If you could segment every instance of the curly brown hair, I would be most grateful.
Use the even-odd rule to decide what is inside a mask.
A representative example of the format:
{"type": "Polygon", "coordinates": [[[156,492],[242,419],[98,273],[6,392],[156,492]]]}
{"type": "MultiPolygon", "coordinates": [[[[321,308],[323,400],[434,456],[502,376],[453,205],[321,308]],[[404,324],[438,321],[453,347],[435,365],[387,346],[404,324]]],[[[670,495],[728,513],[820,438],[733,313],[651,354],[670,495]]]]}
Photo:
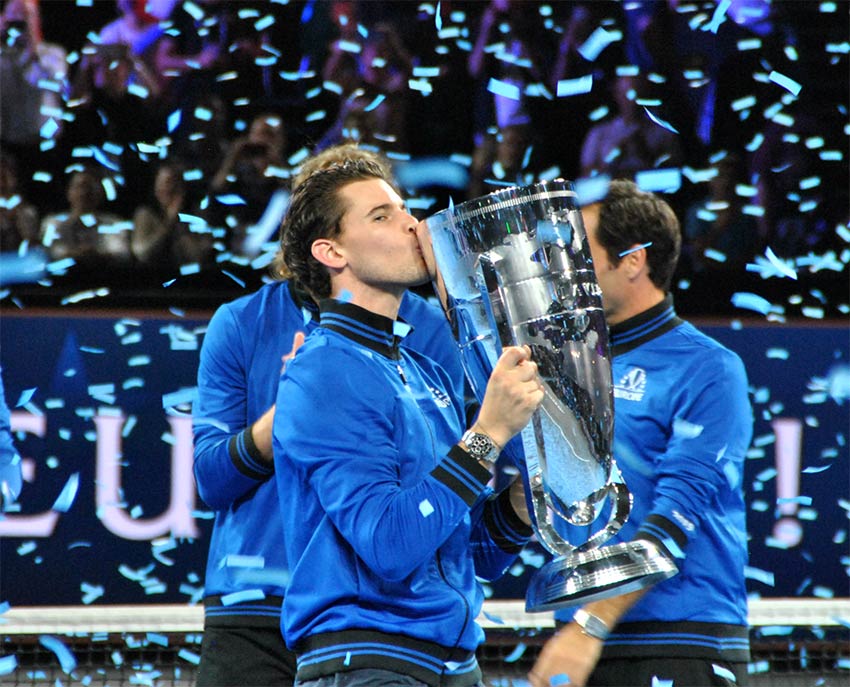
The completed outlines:
{"type": "MultiPolygon", "coordinates": [[[[293,192],[310,176],[320,170],[354,160],[365,160],[373,163],[380,168],[384,180],[395,188],[396,184],[393,178],[390,163],[379,153],[359,147],[357,143],[347,142],[326,149],[308,158],[292,178],[292,186],[293,192]]],[[[291,279],[292,275],[286,265],[281,244],[269,268],[273,279],[291,279]]]]}
{"type": "Polygon", "coordinates": [[[331,291],[330,276],[325,266],[312,256],[312,243],[320,238],[336,238],[341,232],[340,222],[347,208],[339,193],[342,188],[354,182],[372,179],[385,180],[384,168],[374,160],[364,159],[350,159],[341,163],[316,171],[304,180],[294,191],[289,208],[281,225],[281,251],[287,272],[297,285],[305,289],[316,300],[328,297],[331,291]]]}

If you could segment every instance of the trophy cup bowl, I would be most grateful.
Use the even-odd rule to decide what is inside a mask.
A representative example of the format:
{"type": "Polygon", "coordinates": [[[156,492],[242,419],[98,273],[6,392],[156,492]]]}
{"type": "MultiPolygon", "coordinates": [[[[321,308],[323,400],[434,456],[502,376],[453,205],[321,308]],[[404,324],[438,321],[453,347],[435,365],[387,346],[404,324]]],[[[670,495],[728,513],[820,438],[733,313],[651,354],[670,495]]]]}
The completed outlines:
{"type": "Polygon", "coordinates": [[[527,610],[536,611],[568,606],[641,588],[676,574],[676,565],[650,542],[639,541],[600,546],[623,527],[631,507],[631,497],[612,458],[613,397],[607,326],[576,195],[569,182],[557,180],[521,187],[511,187],[456,205],[429,217],[420,229],[420,241],[436,293],[454,330],[469,385],[481,402],[488,379],[503,346],[528,345],[544,386],[544,399],[521,434],[505,449],[521,456],[533,527],[540,543],[556,557],[533,575],[526,598],[527,610]],[[579,527],[585,540],[575,544],[568,539],[579,527]],[[608,522],[588,534],[605,510],[608,522]]]}

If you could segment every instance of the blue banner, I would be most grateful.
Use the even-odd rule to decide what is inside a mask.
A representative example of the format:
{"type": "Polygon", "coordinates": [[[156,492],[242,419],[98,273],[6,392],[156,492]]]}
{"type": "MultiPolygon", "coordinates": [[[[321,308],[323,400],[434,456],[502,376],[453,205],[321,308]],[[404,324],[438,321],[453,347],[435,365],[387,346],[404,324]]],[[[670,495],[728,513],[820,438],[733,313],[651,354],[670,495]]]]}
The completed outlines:
{"type": "MultiPolygon", "coordinates": [[[[0,600],[19,605],[197,602],[201,596],[211,512],[198,498],[192,476],[191,402],[206,318],[99,315],[31,315],[4,313],[0,330],[0,360],[17,446],[24,460],[25,485],[17,509],[0,519],[0,600]]],[[[847,330],[844,326],[741,325],[700,327],[742,356],[747,368],[756,423],[745,476],[750,540],[749,588],[753,594],[768,597],[846,595],[850,474],[848,466],[848,398],[850,391],[847,330]]],[[[507,576],[487,590],[496,598],[523,597],[527,576],[545,560],[540,550],[531,546],[507,576]]]]}

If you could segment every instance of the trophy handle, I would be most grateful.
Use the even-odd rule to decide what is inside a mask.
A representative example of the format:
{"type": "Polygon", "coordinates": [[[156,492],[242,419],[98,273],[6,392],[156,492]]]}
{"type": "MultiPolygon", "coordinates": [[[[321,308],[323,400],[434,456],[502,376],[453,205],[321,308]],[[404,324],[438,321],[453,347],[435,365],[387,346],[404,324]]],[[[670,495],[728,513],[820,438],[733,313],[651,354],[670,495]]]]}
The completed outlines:
{"type": "Polygon", "coordinates": [[[627,520],[631,509],[633,497],[623,482],[609,482],[599,491],[589,496],[588,500],[595,501],[606,492],[611,502],[611,510],[607,524],[591,536],[583,544],[576,546],[570,544],[556,531],[548,516],[549,505],[546,498],[542,482],[541,472],[529,476],[529,480],[534,517],[535,531],[541,544],[554,555],[561,556],[583,552],[597,547],[607,541],[620,530],[627,520]]]}
{"type": "Polygon", "coordinates": [[[573,548],[577,552],[582,552],[598,546],[605,542],[617,533],[628,519],[631,509],[633,498],[625,484],[621,482],[610,482],[602,488],[607,490],[612,506],[610,517],[606,526],[595,533],[583,544],[573,548]]]}

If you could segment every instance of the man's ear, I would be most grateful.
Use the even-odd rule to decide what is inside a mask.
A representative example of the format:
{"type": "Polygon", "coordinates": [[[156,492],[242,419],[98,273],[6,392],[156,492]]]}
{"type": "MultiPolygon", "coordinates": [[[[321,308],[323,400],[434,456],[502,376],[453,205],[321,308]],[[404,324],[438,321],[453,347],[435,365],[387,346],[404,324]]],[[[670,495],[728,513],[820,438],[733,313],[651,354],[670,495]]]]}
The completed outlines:
{"type": "Polygon", "coordinates": [[[315,240],[311,246],[311,252],[314,258],[322,264],[330,269],[342,269],[347,263],[345,257],[338,251],[335,243],[332,239],[326,238],[320,238],[315,240]]]}
{"type": "Polygon", "coordinates": [[[623,256],[622,261],[626,268],[628,277],[632,279],[639,275],[643,271],[648,269],[646,247],[639,245],[634,246],[623,256]]]}

